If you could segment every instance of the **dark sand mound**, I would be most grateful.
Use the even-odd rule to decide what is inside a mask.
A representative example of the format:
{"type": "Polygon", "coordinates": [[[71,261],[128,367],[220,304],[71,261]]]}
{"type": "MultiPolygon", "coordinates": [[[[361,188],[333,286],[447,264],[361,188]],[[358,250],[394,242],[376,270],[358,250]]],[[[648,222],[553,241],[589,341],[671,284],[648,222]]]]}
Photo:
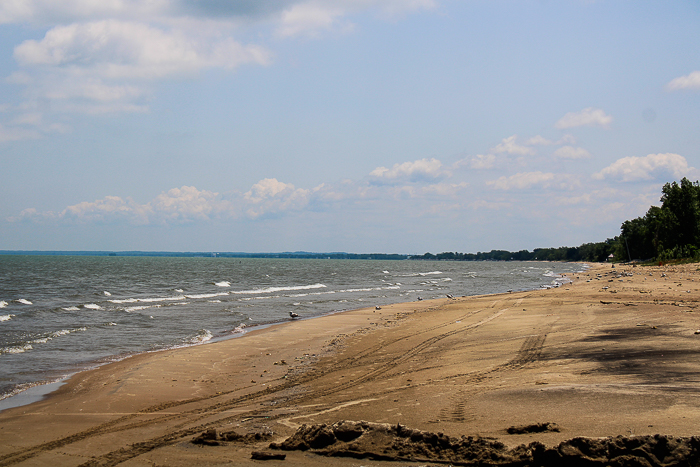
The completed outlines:
{"type": "Polygon", "coordinates": [[[220,433],[215,429],[209,429],[193,439],[191,443],[196,444],[212,446],[217,446],[222,444],[222,442],[236,442],[246,444],[252,444],[268,440],[272,437],[272,433],[249,433],[245,435],[241,435],[233,431],[220,433]]]}
{"type": "Polygon", "coordinates": [[[576,438],[560,443],[557,447],[549,448],[538,442],[511,448],[494,439],[464,436],[458,439],[444,435],[412,429],[402,426],[366,422],[341,421],[331,425],[302,425],[296,433],[280,444],[272,443],[269,448],[289,451],[302,450],[325,456],[364,458],[379,460],[431,462],[456,465],[505,466],[539,466],[546,467],[563,466],[695,466],[700,465],[700,437],[680,438],[659,435],[649,436],[605,438],[601,439],[576,438]]]}

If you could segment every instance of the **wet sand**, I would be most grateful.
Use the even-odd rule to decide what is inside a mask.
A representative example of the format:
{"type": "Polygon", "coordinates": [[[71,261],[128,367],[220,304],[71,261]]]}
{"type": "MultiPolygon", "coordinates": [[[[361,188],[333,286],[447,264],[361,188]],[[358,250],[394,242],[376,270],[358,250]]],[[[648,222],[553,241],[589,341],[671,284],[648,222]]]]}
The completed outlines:
{"type": "Polygon", "coordinates": [[[115,465],[134,466],[225,465],[411,465],[406,461],[322,457],[309,451],[284,451],[286,460],[251,460],[252,451],[269,451],[270,442],[281,443],[305,424],[332,424],[342,420],[391,424],[448,436],[498,440],[510,448],[536,441],[550,447],[576,437],[606,437],[662,434],[687,437],[698,434],[700,419],[700,328],[700,272],[697,264],[679,266],[641,267],[600,265],[580,274],[570,274],[574,283],[555,289],[425,301],[358,310],[310,320],[298,320],[251,332],[242,338],[176,350],[145,354],[76,375],[46,400],[0,413],[0,465],[115,465]],[[214,443],[195,444],[191,441],[211,429],[218,432],[214,443]],[[508,429],[538,424],[555,428],[538,432],[508,429]],[[234,432],[242,437],[222,435],[234,432]]]}

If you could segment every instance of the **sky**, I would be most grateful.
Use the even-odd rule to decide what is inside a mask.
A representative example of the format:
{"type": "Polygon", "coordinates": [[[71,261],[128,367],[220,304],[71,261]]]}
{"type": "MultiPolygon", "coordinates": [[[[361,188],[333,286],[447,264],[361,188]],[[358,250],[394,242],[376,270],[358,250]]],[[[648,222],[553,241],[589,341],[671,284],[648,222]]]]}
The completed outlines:
{"type": "Polygon", "coordinates": [[[695,0],[659,1],[598,0],[320,0],[7,0],[0,3],[0,250],[100,250],[270,252],[292,251],[423,254],[447,251],[468,252],[574,246],[617,236],[623,221],[640,216],[659,201],[664,183],[700,177],[700,4],[695,0]]]}

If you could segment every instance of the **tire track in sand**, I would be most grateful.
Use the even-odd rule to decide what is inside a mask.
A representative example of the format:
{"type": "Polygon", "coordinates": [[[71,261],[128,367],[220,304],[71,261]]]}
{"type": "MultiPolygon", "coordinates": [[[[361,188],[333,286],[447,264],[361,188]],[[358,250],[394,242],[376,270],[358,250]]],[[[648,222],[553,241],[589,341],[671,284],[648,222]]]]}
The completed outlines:
{"type": "MultiPolygon", "coordinates": [[[[196,423],[205,418],[231,409],[244,403],[265,398],[289,389],[310,383],[330,373],[355,365],[361,360],[390,345],[455,324],[455,319],[447,321],[394,340],[376,345],[359,355],[343,359],[326,370],[319,372],[312,371],[293,381],[286,381],[279,385],[238,397],[226,402],[219,402],[210,406],[174,414],[165,414],[159,417],[127,423],[131,420],[145,414],[153,414],[163,410],[192,403],[217,399],[236,391],[178,402],[174,401],[146,408],[141,411],[118,418],[66,437],[10,453],[0,457],[0,466],[13,465],[39,455],[92,437],[134,429],[184,418],[184,424],[196,423]]],[[[400,356],[391,360],[355,379],[346,383],[329,388],[310,391],[288,397],[289,402],[298,403],[333,394],[372,380],[387,372],[440,341],[454,335],[472,330],[502,315],[509,308],[504,308],[475,323],[425,339],[400,356]]],[[[220,425],[230,420],[243,418],[268,409],[259,409],[252,411],[182,429],[93,458],[84,465],[94,466],[99,465],[112,466],[158,448],[179,442],[184,438],[198,433],[214,425],[220,425]]],[[[484,310],[480,309],[463,315],[461,319],[469,317],[484,310]]]]}

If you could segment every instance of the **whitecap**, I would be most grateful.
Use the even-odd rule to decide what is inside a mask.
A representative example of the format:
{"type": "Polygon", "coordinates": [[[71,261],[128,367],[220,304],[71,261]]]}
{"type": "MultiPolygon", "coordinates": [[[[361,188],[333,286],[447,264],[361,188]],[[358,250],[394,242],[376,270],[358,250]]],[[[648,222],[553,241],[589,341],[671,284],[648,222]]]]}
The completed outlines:
{"type": "Polygon", "coordinates": [[[404,274],[400,275],[402,277],[414,277],[419,276],[436,275],[443,274],[443,272],[439,271],[432,271],[430,272],[420,272],[404,274]]]}
{"type": "Polygon", "coordinates": [[[75,306],[71,306],[69,307],[61,308],[65,311],[79,311],[79,308],[75,306]]]}
{"type": "Polygon", "coordinates": [[[230,293],[237,294],[249,294],[270,293],[284,291],[305,290],[323,288],[328,287],[324,284],[318,283],[317,284],[298,286],[287,286],[271,287],[258,289],[239,291],[234,291],[230,293]]]}
{"type": "Polygon", "coordinates": [[[115,304],[134,303],[141,302],[146,303],[150,303],[164,301],[174,301],[185,300],[187,297],[183,295],[177,295],[179,296],[165,297],[137,298],[119,299],[113,299],[108,301],[115,304]]]}
{"type": "Polygon", "coordinates": [[[83,307],[87,309],[96,310],[100,310],[103,308],[96,304],[84,304],[83,307]]]}
{"type": "Polygon", "coordinates": [[[193,299],[212,298],[216,297],[229,295],[229,293],[227,292],[223,292],[221,293],[197,294],[183,296],[183,298],[193,299]]]}
{"type": "Polygon", "coordinates": [[[0,301],[0,308],[4,308],[4,307],[8,306],[8,303],[5,301],[0,301]]]}
{"type": "Polygon", "coordinates": [[[208,330],[204,329],[198,331],[197,335],[191,339],[190,338],[190,343],[194,344],[206,342],[212,339],[213,338],[213,334],[208,330]]]}
{"type": "Polygon", "coordinates": [[[18,299],[14,301],[27,305],[31,305],[34,304],[30,301],[26,299],[18,299]]]}
{"type": "Polygon", "coordinates": [[[109,293],[111,292],[105,291],[102,293],[106,296],[110,296],[113,294],[109,293]]]}
{"type": "Polygon", "coordinates": [[[230,287],[230,282],[226,281],[221,281],[214,284],[217,286],[222,287],[230,287]]]}
{"type": "Polygon", "coordinates": [[[16,316],[12,314],[8,315],[1,315],[0,318],[0,322],[7,321],[9,321],[12,317],[16,316]]]}
{"type": "Polygon", "coordinates": [[[221,303],[221,300],[217,300],[219,299],[215,300],[210,300],[207,302],[212,303],[221,303]]]}
{"type": "Polygon", "coordinates": [[[16,346],[10,347],[0,348],[0,354],[16,354],[23,353],[25,352],[33,349],[32,345],[28,343],[27,343],[20,346],[16,346]]]}
{"type": "Polygon", "coordinates": [[[155,305],[148,305],[136,306],[126,307],[124,311],[129,312],[138,311],[151,308],[157,308],[161,307],[160,303],[155,305]]]}
{"type": "Polygon", "coordinates": [[[179,293],[183,293],[185,291],[182,289],[174,289],[174,291],[179,293]]]}
{"type": "Polygon", "coordinates": [[[389,271],[383,270],[385,271],[381,271],[385,274],[390,274],[389,271]]]}

